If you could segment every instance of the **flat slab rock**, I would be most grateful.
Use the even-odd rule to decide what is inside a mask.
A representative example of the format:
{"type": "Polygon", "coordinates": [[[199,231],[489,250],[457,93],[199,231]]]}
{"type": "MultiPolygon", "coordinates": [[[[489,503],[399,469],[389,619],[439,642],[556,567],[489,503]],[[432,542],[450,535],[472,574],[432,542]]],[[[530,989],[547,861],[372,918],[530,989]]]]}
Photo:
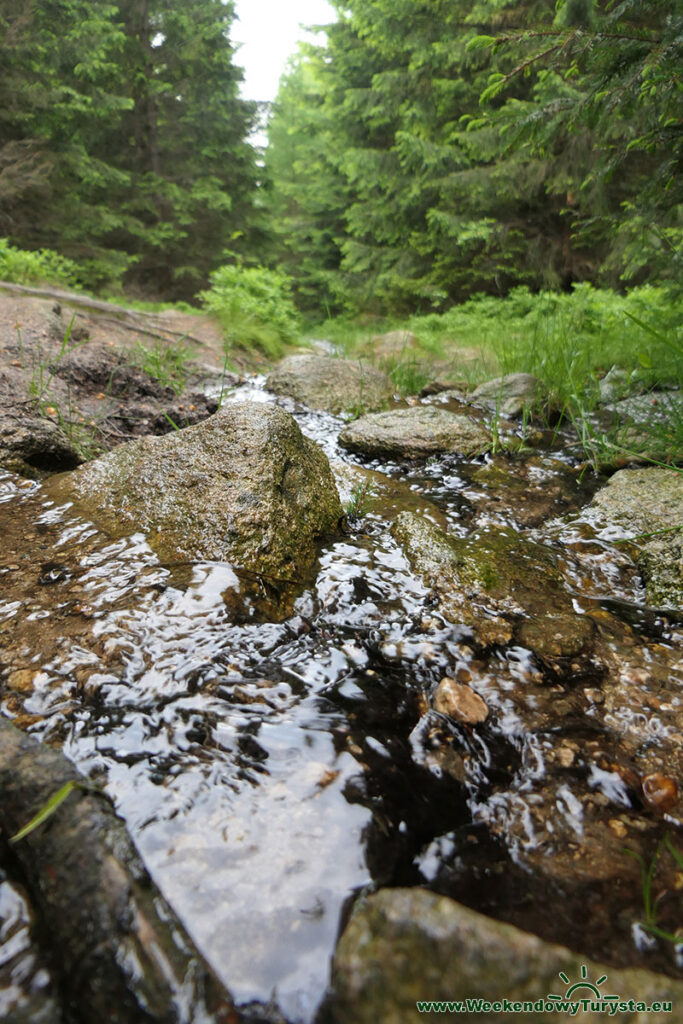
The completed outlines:
{"type": "Polygon", "coordinates": [[[393,386],[388,376],[371,366],[355,361],[314,354],[302,354],[291,356],[282,361],[267,378],[266,387],[277,395],[288,396],[312,409],[321,410],[336,414],[362,409],[371,411],[385,407],[393,395],[393,386]]]}
{"type": "Polygon", "coordinates": [[[423,458],[444,453],[459,453],[468,456],[484,453],[490,449],[492,441],[489,431],[478,421],[473,418],[430,406],[421,405],[365,415],[350,424],[340,433],[339,443],[349,450],[375,457],[423,458]]]}
{"type": "MultiPolygon", "coordinates": [[[[477,998],[490,1002],[544,1002],[540,1013],[520,1008],[517,1020],[547,1019],[543,1012],[548,996],[555,994],[564,998],[572,985],[574,1000],[595,998],[593,985],[606,975],[609,981],[598,991],[648,1005],[669,1001],[679,1006],[683,1000],[683,982],[639,969],[617,969],[594,962],[559,945],[549,943],[510,925],[492,920],[453,901],[420,888],[385,889],[358,902],[337,947],[332,969],[332,985],[324,1019],[329,1024],[403,1024],[417,1017],[417,1000],[456,1001],[477,998]],[[559,977],[560,972],[569,979],[569,985],[559,977]]],[[[654,1012],[648,1016],[620,1007],[608,1019],[623,1022],[672,1020],[672,1013],[654,1012]]],[[[503,1021],[515,1014],[501,1012],[503,1007],[462,1017],[486,1021],[503,1021]]],[[[608,1016],[587,1009],[578,1015],[582,1021],[603,1022],[608,1016]]],[[[549,1013],[547,1018],[569,1019],[569,1015],[549,1013]]]]}
{"type": "Polygon", "coordinates": [[[342,512],[327,458],[318,446],[304,437],[294,419],[278,406],[247,403],[231,404],[200,424],[164,436],[137,439],[74,471],[51,479],[46,493],[57,502],[72,501],[106,531],[116,536],[141,530],[161,559],[212,559],[275,576],[287,577],[306,571],[314,559],[316,538],[336,531],[342,512]]]}
{"type": "Polygon", "coordinates": [[[648,602],[656,607],[683,608],[683,472],[653,467],[622,470],[614,474],[607,485],[596,494],[590,507],[606,525],[619,525],[635,538],[633,543],[637,549],[637,563],[645,583],[648,602]]]}

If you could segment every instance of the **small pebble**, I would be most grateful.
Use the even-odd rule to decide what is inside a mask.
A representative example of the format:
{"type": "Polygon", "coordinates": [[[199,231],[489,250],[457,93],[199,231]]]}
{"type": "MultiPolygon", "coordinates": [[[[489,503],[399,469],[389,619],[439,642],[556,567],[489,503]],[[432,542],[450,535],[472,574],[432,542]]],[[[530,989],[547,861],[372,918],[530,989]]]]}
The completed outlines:
{"type": "Polygon", "coordinates": [[[434,698],[434,706],[437,711],[468,724],[478,724],[484,722],[488,716],[489,712],[485,701],[468,686],[458,683],[448,677],[444,677],[438,685],[434,698]]]}
{"type": "Polygon", "coordinates": [[[557,749],[556,755],[557,761],[562,767],[567,768],[573,764],[575,759],[575,752],[569,746],[562,746],[557,749]]]}
{"type": "Polygon", "coordinates": [[[653,809],[663,813],[668,812],[678,802],[678,790],[675,780],[660,773],[654,773],[642,779],[642,791],[645,802],[653,809]]]}
{"type": "Polygon", "coordinates": [[[7,684],[10,689],[16,692],[25,693],[29,693],[33,692],[33,682],[36,672],[31,669],[19,669],[10,673],[7,680],[7,684]]]}

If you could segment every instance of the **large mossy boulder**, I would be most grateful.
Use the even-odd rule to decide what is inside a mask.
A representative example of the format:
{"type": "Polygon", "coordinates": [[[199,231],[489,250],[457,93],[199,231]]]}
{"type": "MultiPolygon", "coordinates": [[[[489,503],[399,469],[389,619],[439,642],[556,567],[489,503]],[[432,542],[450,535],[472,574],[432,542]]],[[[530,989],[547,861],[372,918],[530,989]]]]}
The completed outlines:
{"type": "Polygon", "coordinates": [[[275,405],[243,403],[228,406],[200,424],[160,437],[148,437],[125,444],[99,459],[50,481],[47,492],[58,502],[70,500],[110,534],[119,535],[141,530],[161,559],[212,559],[271,575],[289,577],[306,571],[314,559],[316,538],[336,530],[342,511],[327,459],[318,446],[303,436],[293,417],[275,405]]]}
{"type": "Polygon", "coordinates": [[[558,1012],[553,997],[567,997],[579,1003],[579,1019],[595,1023],[607,1019],[625,1022],[671,1020],[673,1014],[661,1004],[683,1002],[683,982],[639,969],[617,969],[594,962],[559,945],[549,943],[510,925],[492,920],[445,897],[418,888],[408,889],[385,889],[358,902],[337,947],[332,970],[331,990],[323,1017],[326,1024],[403,1024],[419,1017],[416,1002],[482,1000],[491,1005],[468,1014],[464,1006],[460,1012],[463,1020],[472,1018],[483,1021],[570,1019],[570,1011],[558,1012]],[[606,1001],[609,1010],[599,1014],[578,1001],[596,999],[596,991],[601,998],[619,996],[617,1007],[606,1001]],[[645,1017],[641,1010],[656,1003],[662,1008],[645,1017]]]}
{"type": "Polygon", "coordinates": [[[321,410],[336,414],[348,412],[356,414],[360,411],[372,411],[386,406],[393,395],[393,387],[388,376],[371,366],[360,362],[316,354],[297,354],[284,359],[267,378],[266,387],[277,395],[288,396],[312,409],[321,410]]]}
{"type": "Polygon", "coordinates": [[[490,432],[476,419],[430,406],[418,405],[363,416],[350,424],[340,433],[339,442],[345,448],[368,456],[389,458],[394,457],[416,459],[447,453],[456,453],[468,456],[482,454],[490,449],[492,442],[490,432]]]}
{"type": "Polygon", "coordinates": [[[591,508],[599,525],[621,527],[632,537],[638,566],[645,584],[648,602],[655,607],[683,608],[683,473],[677,470],[652,467],[621,470],[612,477],[607,485],[595,495],[591,508]]]}
{"type": "Polygon", "coordinates": [[[420,515],[406,512],[400,514],[393,525],[392,532],[414,569],[437,596],[442,614],[451,621],[471,627],[478,641],[484,644],[506,644],[514,639],[546,660],[577,656],[586,649],[593,634],[593,624],[587,617],[577,614],[550,552],[538,544],[522,539],[510,529],[496,528],[464,538],[451,536],[420,515]]]}

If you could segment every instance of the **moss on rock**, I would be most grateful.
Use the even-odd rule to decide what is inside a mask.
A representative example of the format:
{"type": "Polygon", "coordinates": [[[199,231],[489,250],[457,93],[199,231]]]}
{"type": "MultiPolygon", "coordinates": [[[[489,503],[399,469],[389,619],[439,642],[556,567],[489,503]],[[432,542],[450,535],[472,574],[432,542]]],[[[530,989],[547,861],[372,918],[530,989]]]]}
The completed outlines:
{"type": "MultiPolygon", "coordinates": [[[[416,1016],[416,1000],[460,1001],[475,997],[500,1006],[477,1014],[477,1021],[504,1021],[510,1013],[503,1013],[503,1001],[541,1003],[544,1010],[549,993],[565,992],[569,986],[558,979],[560,971],[574,983],[582,980],[584,965],[591,984],[609,974],[609,992],[645,1004],[668,1001],[678,1004],[683,998],[683,982],[642,970],[606,967],[510,925],[492,920],[449,899],[418,888],[386,889],[359,901],[339,942],[333,963],[331,992],[324,1019],[332,1024],[403,1024],[416,1016]]],[[[620,1011],[609,1018],[622,1022],[641,1019],[635,1010],[620,1011]]],[[[587,1009],[580,1019],[592,1022],[604,1020],[604,1015],[587,1009]]],[[[545,1014],[526,1011],[520,1020],[545,1019],[545,1014]]],[[[574,999],[590,997],[590,992],[584,985],[574,999]]],[[[665,1020],[667,1015],[655,1013],[651,1019],[665,1020]]]]}
{"type": "Polygon", "coordinates": [[[279,577],[304,573],[313,562],[316,538],[336,530],[342,511],[327,458],[317,445],[304,437],[293,418],[277,406],[246,403],[230,405],[200,424],[162,437],[150,437],[130,442],[75,471],[52,479],[47,489],[56,502],[70,500],[113,536],[141,530],[161,559],[211,559],[279,577]]]}
{"type": "Polygon", "coordinates": [[[576,656],[586,648],[593,633],[592,620],[576,613],[551,554],[541,546],[521,539],[511,530],[498,528],[462,539],[449,535],[425,519],[413,513],[401,513],[392,527],[392,534],[402,547],[413,567],[435,591],[439,598],[441,611],[449,620],[470,626],[481,643],[506,643],[514,639],[545,659],[576,656]]]}
{"type": "Polygon", "coordinates": [[[614,475],[606,486],[595,495],[592,505],[598,516],[609,524],[621,526],[633,536],[637,563],[645,584],[648,602],[655,607],[683,608],[683,473],[674,469],[653,468],[623,469],[614,475]]]}

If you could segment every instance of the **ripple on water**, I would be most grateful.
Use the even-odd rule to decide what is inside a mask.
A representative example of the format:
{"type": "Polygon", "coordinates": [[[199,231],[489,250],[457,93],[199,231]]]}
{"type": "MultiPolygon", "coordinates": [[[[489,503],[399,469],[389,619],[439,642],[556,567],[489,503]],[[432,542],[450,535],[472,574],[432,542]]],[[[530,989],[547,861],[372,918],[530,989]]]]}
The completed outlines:
{"type": "MultiPolygon", "coordinates": [[[[39,487],[3,473],[0,477],[0,502],[12,503],[5,550],[15,568],[1,568],[0,635],[10,637],[10,671],[31,675],[31,684],[3,692],[3,709],[39,736],[56,740],[85,773],[104,781],[155,879],[238,1001],[277,999],[292,1021],[310,1022],[326,985],[342,908],[349,895],[370,882],[425,883],[503,915],[534,891],[528,864],[550,863],[563,841],[580,845],[593,826],[591,816],[631,812],[633,789],[615,765],[618,736],[634,759],[651,757],[658,741],[676,739],[667,715],[675,703],[682,670],[673,668],[674,639],[636,649],[627,629],[607,631],[602,660],[558,678],[522,647],[479,649],[468,629],[443,619],[423,581],[414,575],[378,513],[366,518],[366,531],[332,542],[321,552],[315,579],[301,591],[287,622],[264,621],[257,587],[223,563],[161,566],[141,534],[111,542],[69,508],[41,504],[39,487]],[[468,685],[487,702],[490,717],[480,730],[447,719],[431,706],[433,691],[444,674],[468,685]],[[656,691],[659,703],[641,706],[656,691]]],[[[547,523],[531,534],[554,549],[582,611],[605,590],[638,599],[628,561],[613,558],[613,540],[578,526],[564,532],[547,523]]],[[[469,487],[457,459],[447,458],[419,467],[374,464],[376,469],[406,480],[443,510],[453,532],[467,534],[479,492],[469,487]]],[[[334,457],[351,460],[335,443],[341,419],[291,407],[304,432],[334,457]]],[[[272,401],[258,379],[225,400],[272,401]]],[[[584,925],[584,909],[567,905],[567,918],[584,925]]],[[[533,914],[519,922],[534,927],[533,914]]]]}

